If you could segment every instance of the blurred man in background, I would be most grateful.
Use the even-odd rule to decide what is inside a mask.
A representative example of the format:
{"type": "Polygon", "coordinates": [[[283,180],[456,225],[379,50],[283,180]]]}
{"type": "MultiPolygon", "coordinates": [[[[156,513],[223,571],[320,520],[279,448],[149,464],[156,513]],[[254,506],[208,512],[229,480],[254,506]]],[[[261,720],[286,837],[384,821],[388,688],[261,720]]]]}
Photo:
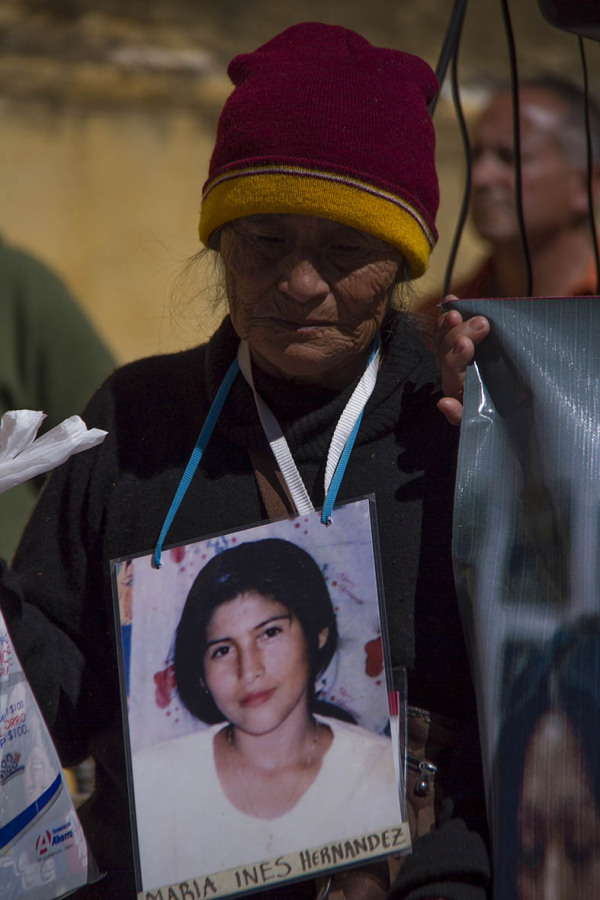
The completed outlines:
{"type": "MultiPolygon", "coordinates": [[[[563,78],[548,76],[524,80],[519,88],[522,186],[522,204],[532,271],[532,296],[572,296],[596,293],[596,271],[588,212],[585,120],[583,91],[563,78]]],[[[476,230],[490,244],[490,253],[478,270],[466,280],[452,285],[451,292],[462,298],[524,296],[527,291],[527,277],[516,212],[514,144],[511,90],[503,89],[494,96],[477,121],[473,136],[471,217],[476,230]]],[[[593,152],[592,189],[596,194],[600,183],[600,110],[591,99],[589,105],[590,126],[593,152]]],[[[429,314],[438,312],[435,302],[428,302],[424,308],[429,314]]]]}

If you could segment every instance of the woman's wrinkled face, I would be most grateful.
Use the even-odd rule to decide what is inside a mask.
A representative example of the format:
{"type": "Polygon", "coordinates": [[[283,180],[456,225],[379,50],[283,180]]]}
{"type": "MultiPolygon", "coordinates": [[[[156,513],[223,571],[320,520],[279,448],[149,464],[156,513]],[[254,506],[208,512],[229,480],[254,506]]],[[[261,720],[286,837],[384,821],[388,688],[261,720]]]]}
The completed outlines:
{"type": "Polygon", "coordinates": [[[338,389],[351,382],[363,370],[372,343],[386,311],[403,262],[400,252],[377,238],[339,223],[317,217],[297,215],[262,215],[243,218],[227,225],[222,231],[220,249],[224,263],[231,318],[237,334],[248,343],[253,361],[265,371],[282,379],[315,383],[338,389]]]}
{"type": "MultiPolygon", "coordinates": [[[[204,681],[217,706],[230,723],[248,733],[258,735],[270,733],[291,715],[307,716],[311,673],[308,649],[304,630],[298,619],[282,604],[270,597],[254,592],[247,592],[217,607],[213,613],[206,630],[206,648],[204,654],[204,681]]],[[[319,638],[324,642],[328,634],[326,629],[319,638]]]]}
{"type": "Polygon", "coordinates": [[[566,715],[561,712],[551,712],[541,717],[532,734],[525,758],[519,813],[520,850],[518,880],[518,900],[595,900],[600,896],[600,820],[596,809],[594,786],[584,758],[579,740],[566,715]]]}

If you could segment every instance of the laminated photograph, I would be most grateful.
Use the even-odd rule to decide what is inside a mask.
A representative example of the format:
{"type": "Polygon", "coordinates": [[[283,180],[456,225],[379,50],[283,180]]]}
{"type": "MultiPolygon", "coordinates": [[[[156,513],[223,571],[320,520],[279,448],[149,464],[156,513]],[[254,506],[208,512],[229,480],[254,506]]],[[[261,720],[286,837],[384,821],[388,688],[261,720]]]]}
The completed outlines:
{"type": "Polygon", "coordinates": [[[366,498],[336,508],[334,524],[325,528],[318,512],[214,536],[165,550],[160,570],[153,566],[151,554],[113,561],[113,579],[121,640],[121,680],[128,749],[131,802],[137,858],[138,897],[150,900],[178,897],[186,883],[200,896],[223,897],[256,891],[410,851],[410,840],[397,740],[398,719],[390,728],[388,648],[374,524],[374,500],[366,498]]]}
{"type": "Polygon", "coordinates": [[[454,568],[476,686],[494,862],[494,897],[521,900],[542,896],[600,898],[600,617],[597,604],[600,593],[600,431],[598,420],[600,297],[453,300],[450,305],[466,317],[483,314],[490,322],[490,334],[479,346],[466,378],[458,467],[453,546],[454,568]]]}

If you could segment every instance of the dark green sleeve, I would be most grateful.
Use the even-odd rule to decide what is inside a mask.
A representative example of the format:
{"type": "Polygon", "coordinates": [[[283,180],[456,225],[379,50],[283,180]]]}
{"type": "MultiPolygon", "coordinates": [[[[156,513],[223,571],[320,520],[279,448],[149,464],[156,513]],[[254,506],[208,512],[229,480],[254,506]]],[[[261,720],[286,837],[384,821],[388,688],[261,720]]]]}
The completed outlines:
{"type": "MultiPolygon", "coordinates": [[[[41,430],[47,430],[74,414],[80,414],[90,397],[115,366],[113,357],[78,304],[61,281],[49,269],[28,254],[0,244],[0,415],[11,409],[33,409],[45,412],[47,417],[41,430]]],[[[10,559],[36,499],[41,479],[15,488],[0,499],[0,556],[10,559]]]]}
{"type": "Polygon", "coordinates": [[[104,517],[104,502],[113,481],[115,446],[108,391],[98,392],[86,411],[92,427],[104,427],[110,434],[103,444],[73,456],[51,473],[14,557],[12,570],[0,565],[0,604],[17,653],[65,765],[79,761],[87,755],[90,733],[102,729],[115,715],[114,704],[116,671],[113,661],[114,629],[109,571],[102,552],[101,536],[104,517]]]}
{"type": "Polygon", "coordinates": [[[56,275],[34,258],[13,248],[0,245],[0,404],[3,411],[10,408],[40,409],[49,416],[45,427],[51,427],[71,415],[80,413],[98,386],[114,368],[114,359],[79,305],[56,275]]]}

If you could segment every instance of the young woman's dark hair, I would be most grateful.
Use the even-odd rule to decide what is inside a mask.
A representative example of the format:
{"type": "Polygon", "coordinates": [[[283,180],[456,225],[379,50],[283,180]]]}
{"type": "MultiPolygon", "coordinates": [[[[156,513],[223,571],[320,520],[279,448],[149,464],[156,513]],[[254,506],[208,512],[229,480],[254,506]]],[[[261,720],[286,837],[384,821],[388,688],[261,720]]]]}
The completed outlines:
{"type": "Polygon", "coordinates": [[[267,539],[246,543],[227,549],[210,560],[198,574],[189,592],[176,634],[174,660],[175,674],[179,696],[186,707],[201,720],[211,724],[223,721],[224,717],[203,685],[206,629],[216,608],[245,593],[254,592],[283,604],[298,620],[306,636],[311,676],[309,688],[311,697],[316,679],[327,667],[333,656],[337,645],[337,628],[335,615],[325,580],[320,568],[310,554],[291,542],[281,539],[267,539]],[[323,647],[319,648],[319,635],[325,629],[329,630],[323,647]]]}
{"type": "Polygon", "coordinates": [[[497,817],[494,829],[498,837],[496,889],[499,898],[515,898],[520,858],[519,807],[522,789],[525,757],[535,729],[546,713],[563,712],[579,741],[587,772],[593,788],[596,809],[600,812],[600,754],[598,748],[598,737],[600,730],[600,619],[585,617],[575,628],[559,630],[551,641],[529,654],[529,658],[507,692],[505,716],[497,747],[494,770],[497,817]]]}

